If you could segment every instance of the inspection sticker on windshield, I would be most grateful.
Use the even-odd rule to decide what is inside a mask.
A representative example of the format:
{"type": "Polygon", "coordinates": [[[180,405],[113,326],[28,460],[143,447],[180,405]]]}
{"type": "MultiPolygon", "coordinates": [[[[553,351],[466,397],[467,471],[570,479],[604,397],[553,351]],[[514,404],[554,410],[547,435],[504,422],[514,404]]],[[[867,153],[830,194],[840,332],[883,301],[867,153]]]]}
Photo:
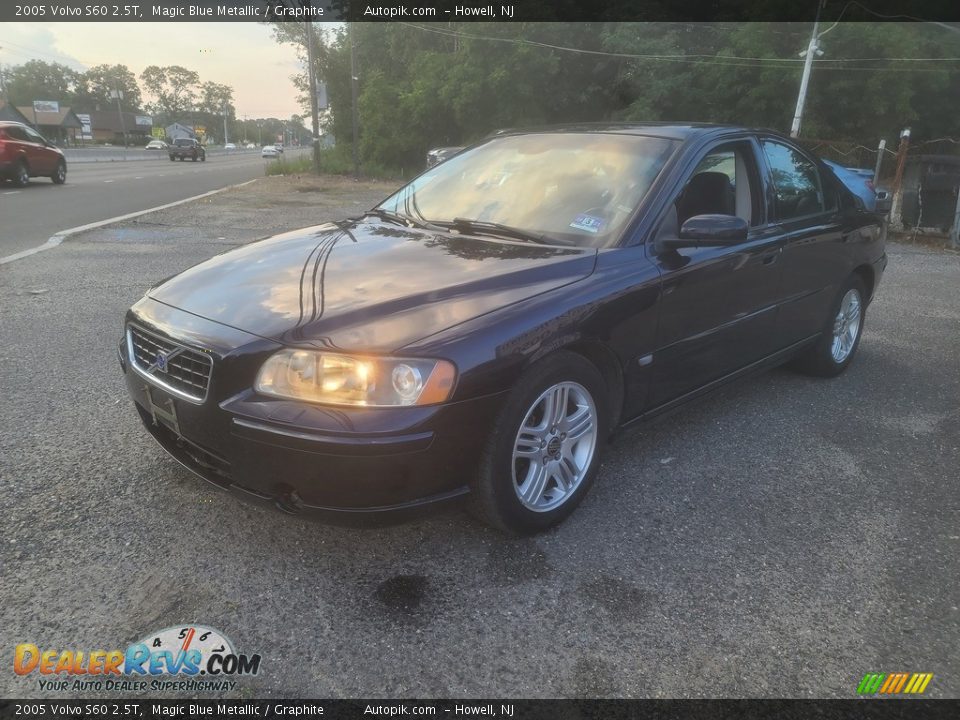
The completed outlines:
{"type": "Polygon", "coordinates": [[[570,225],[570,227],[592,233],[596,234],[601,230],[605,223],[604,219],[587,214],[579,214],[570,225]]]}

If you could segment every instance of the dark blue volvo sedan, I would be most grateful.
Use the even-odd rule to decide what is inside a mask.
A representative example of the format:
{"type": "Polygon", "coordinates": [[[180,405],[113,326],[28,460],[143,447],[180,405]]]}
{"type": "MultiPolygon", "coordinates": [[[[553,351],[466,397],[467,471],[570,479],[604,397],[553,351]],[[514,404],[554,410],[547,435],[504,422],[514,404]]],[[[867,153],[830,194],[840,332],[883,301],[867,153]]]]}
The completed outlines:
{"type": "Polygon", "coordinates": [[[421,509],[463,500],[486,521],[506,531],[529,534],[555,525],[575,509],[594,482],[605,442],[614,430],[674,407],[746,374],[786,362],[805,372],[830,378],[844,371],[856,355],[866,313],[887,261],[879,224],[819,160],[775,132],[734,127],[645,124],[582,126],[499,133],[424,173],[362,216],[287,233],[219,255],[152,288],[127,314],[120,355],[127,386],[147,430],[174,458],[205,479],[248,499],[334,521],[405,516],[421,509]]]}

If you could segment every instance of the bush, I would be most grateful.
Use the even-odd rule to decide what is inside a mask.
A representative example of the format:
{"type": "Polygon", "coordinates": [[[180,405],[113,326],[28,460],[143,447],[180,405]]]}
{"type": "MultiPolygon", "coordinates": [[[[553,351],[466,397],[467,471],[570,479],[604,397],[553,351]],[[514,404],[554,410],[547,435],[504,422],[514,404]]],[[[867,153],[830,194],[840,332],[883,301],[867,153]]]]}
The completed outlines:
{"type": "MultiPolygon", "coordinates": [[[[320,152],[321,173],[336,175],[352,175],[354,170],[351,147],[344,144],[329,148],[322,148],[320,152]]],[[[313,170],[312,153],[306,152],[297,157],[289,159],[282,157],[268,164],[266,170],[266,175],[310,174],[313,170]]],[[[391,168],[376,163],[361,163],[360,172],[361,177],[395,180],[410,174],[391,168]]]]}

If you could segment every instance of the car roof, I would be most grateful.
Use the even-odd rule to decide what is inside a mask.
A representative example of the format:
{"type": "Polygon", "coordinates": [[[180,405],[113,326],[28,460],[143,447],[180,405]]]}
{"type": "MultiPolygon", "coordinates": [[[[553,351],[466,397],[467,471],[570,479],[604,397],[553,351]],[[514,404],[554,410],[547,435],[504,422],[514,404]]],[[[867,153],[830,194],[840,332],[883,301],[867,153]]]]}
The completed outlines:
{"type": "Polygon", "coordinates": [[[688,140],[711,135],[732,132],[751,132],[778,135],[782,135],[774,130],[725,124],[662,122],[595,122],[591,123],[581,123],[498,130],[492,136],[535,134],[566,133],[598,133],[661,137],[679,140],[688,140]]]}

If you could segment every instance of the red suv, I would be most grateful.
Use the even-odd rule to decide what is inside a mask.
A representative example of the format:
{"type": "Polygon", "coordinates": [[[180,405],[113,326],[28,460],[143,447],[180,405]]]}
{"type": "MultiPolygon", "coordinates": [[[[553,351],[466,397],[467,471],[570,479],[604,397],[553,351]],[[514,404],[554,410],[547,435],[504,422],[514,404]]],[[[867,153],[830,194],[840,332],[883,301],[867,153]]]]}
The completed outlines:
{"type": "Polygon", "coordinates": [[[63,152],[30,127],[18,122],[0,121],[0,179],[9,179],[18,187],[27,186],[31,177],[41,176],[50,177],[55,184],[63,184],[66,179],[67,166],[63,152]]]}

